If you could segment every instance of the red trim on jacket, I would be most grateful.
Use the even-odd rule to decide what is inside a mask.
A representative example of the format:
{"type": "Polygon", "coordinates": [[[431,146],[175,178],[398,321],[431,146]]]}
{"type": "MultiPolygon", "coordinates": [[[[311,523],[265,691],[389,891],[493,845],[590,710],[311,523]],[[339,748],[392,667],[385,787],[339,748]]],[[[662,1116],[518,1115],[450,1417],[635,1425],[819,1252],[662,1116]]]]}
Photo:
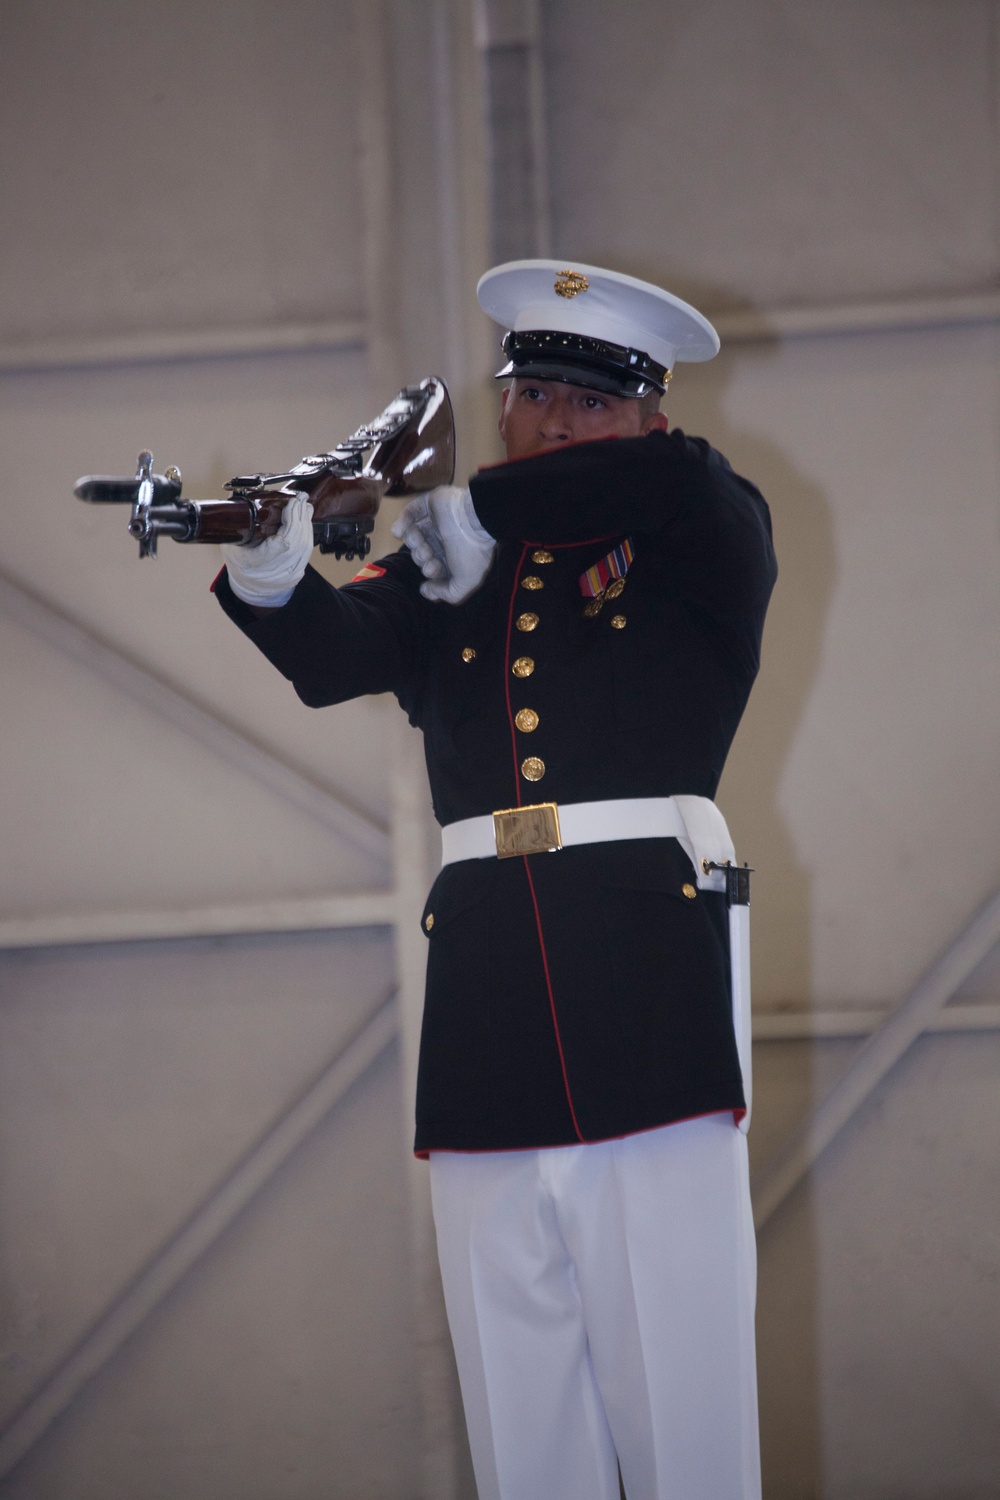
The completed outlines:
{"type": "Polygon", "coordinates": [[[669,1129],[673,1126],[721,1115],[732,1114],[735,1127],[745,1114],[745,1110],[720,1109],[707,1111],[697,1115],[687,1116],[661,1124],[615,1136],[597,1138],[576,1143],[564,1142],[516,1147],[476,1148],[433,1147],[414,1151],[415,1158],[427,1161],[432,1154],[454,1154],[473,1155],[499,1154],[513,1151],[517,1152],[559,1150],[574,1147],[578,1144],[598,1145],[631,1139],[637,1136],[650,1134],[655,1131],[669,1129]]]}
{"type": "Polygon", "coordinates": [[[533,880],[529,866],[529,856],[523,856],[523,862],[533,905],[546,985],[566,1096],[574,1128],[581,1144],[587,1142],[578,1123],[570,1086],[558,1022],[540,914],[533,880]]]}
{"type": "Polygon", "coordinates": [[[551,551],[577,549],[583,547],[592,546],[610,541],[625,533],[617,532],[603,536],[565,543],[556,543],[541,541],[524,541],[525,548],[536,548],[551,551]]]}
{"type": "Polygon", "coordinates": [[[534,453],[520,456],[516,458],[506,457],[493,463],[478,466],[477,472],[481,473],[518,462],[528,461],[552,452],[562,452],[569,448],[597,442],[618,440],[619,434],[615,433],[609,433],[597,438],[586,438],[565,443],[561,442],[551,447],[541,449],[534,453]]]}
{"type": "MultiPolygon", "coordinates": [[[[523,861],[534,913],[550,1010],[566,1097],[574,1129],[580,1142],[585,1141],[577,1119],[569,1081],[557,1016],[544,936],[534,883],[530,870],[528,856],[524,856],[523,861]]],[[[511,644],[514,612],[520,579],[520,572],[531,544],[525,543],[523,547],[515,570],[508,614],[504,662],[506,707],[511,736],[517,807],[522,807],[520,764],[516,729],[510,694],[511,668],[511,644]]]]}

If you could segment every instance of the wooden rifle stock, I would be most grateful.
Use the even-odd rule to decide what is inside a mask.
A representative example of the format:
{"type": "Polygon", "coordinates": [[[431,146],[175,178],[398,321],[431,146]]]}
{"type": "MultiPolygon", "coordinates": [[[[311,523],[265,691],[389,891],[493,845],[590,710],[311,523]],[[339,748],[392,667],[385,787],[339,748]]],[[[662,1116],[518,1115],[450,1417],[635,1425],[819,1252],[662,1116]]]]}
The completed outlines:
{"type": "Polygon", "coordinates": [[[331,452],[306,457],[282,473],[239,476],[228,482],[229,499],[181,500],[181,473],[172,467],[162,475],[152,473],[152,455],[143,451],[135,477],[85,476],[78,481],[74,494],[89,503],[131,503],[130,532],[139,542],[140,556],[155,556],[157,539],[164,534],[179,542],[255,545],[278,532],[284,507],[295,494],[305,492],[312,502],[314,539],[321,551],[341,557],[364,557],[371,548],[370,535],[383,496],[408,497],[452,481],[455,461],[454,417],[445,383],[432,376],[416,386],[404,387],[386,409],[331,452]]]}

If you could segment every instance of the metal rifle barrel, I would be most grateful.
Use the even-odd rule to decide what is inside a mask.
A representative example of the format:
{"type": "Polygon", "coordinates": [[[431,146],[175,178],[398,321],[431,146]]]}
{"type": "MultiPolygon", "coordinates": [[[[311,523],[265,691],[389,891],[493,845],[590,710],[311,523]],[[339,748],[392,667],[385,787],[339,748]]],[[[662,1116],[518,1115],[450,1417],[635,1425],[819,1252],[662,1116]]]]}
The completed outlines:
{"type": "MultiPolygon", "coordinates": [[[[147,513],[148,522],[159,536],[168,536],[178,542],[197,542],[246,544],[254,533],[256,510],[249,500],[235,498],[230,500],[175,501],[164,504],[152,503],[147,513]]],[[[128,528],[133,535],[140,535],[141,522],[133,520],[128,528]]]]}

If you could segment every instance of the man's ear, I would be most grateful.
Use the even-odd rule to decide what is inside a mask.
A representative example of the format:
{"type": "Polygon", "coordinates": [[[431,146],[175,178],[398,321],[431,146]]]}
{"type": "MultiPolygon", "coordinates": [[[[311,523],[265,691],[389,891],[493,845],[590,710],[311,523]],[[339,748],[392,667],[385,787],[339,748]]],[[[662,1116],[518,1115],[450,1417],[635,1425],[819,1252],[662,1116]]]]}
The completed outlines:
{"type": "Polygon", "coordinates": [[[506,442],[505,425],[505,417],[506,409],[511,387],[505,387],[501,393],[501,406],[498,421],[498,431],[502,441],[506,442]]]}
{"type": "Polygon", "coordinates": [[[669,426],[667,417],[665,413],[659,411],[648,414],[643,420],[640,430],[640,435],[644,436],[653,431],[667,432],[669,426]]]}

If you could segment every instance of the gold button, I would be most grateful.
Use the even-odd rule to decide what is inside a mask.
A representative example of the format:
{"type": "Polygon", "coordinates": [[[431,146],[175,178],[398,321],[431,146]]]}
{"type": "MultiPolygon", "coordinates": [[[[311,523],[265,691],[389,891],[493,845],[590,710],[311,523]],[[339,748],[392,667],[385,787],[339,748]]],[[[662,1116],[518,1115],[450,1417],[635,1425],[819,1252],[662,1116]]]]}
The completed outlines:
{"type": "Polygon", "coordinates": [[[587,618],[594,618],[599,614],[602,608],[604,600],[603,593],[591,599],[584,609],[584,616],[587,618]]]}
{"type": "Polygon", "coordinates": [[[476,657],[476,653],[475,649],[468,646],[462,649],[461,657],[462,661],[466,663],[473,661],[476,657]]]}
{"type": "Polygon", "coordinates": [[[612,600],[618,598],[625,588],[625,578],[618,578],[611,581],[607,586],[605,590],[605,597],[612,600]]]}
{"type": "Polygon", "coordinates": [[[689,883],[685,883],[682,887],[682,894],[687,898],[692,900],[696,898],[697,892],[696,887],[689,883]]]}
{"type": "Polygon", "coordinates": [[[527,575],[521,579],[521,587],[527,590],[532,591],[541,590],[544,586],[543,580],[535,575],[527,575]]]}
{"type": "Polygon", "coordinates": [[[539,622],[539,617],[536,613],[526,612],[520,615],[515,622],[517,629],[523,632],[531,632],[535,630],[539,622]]]}
{"type": "Polygon", "coordinates": [[[424,921],[425,931],[430,932],[434,925],[434,914],[429,912],[424,921]]]}
{"type": "Polygon", "coordinates": [[[536,711],[529,708],[523,708],[516,713],[515,722],[517,728],[524,733],[532,732],[537,728],[539,721],[539,717],[536,711]]]}
{"type": "Polygon", "coordinates": [[[613,616],[610,623],[612,627],[618,630],[625,629],[627,621],[625,615],[618,614],[613,616]]]}
{"type": "Polygon", "coordinates": [[[534,782],[540,781],[545,773],[545,766],[544,761],[536,757],[528,757],[521,763],[521,771],[525,779],[534,782]]]}
{"type": "Polygon", "coordinates": [[[551,564],[554,560],[552,553],[544,549],[537,549],[532,554],[531,561],[537,565],[551,564]]]}
{"type": "Polygon", "coordinates": [[[512,665],[512,674],[519,678],[525,678],[531,675],[535,669],[535,662],[529,657],[524,656],[516,659],[512,665]]]}

